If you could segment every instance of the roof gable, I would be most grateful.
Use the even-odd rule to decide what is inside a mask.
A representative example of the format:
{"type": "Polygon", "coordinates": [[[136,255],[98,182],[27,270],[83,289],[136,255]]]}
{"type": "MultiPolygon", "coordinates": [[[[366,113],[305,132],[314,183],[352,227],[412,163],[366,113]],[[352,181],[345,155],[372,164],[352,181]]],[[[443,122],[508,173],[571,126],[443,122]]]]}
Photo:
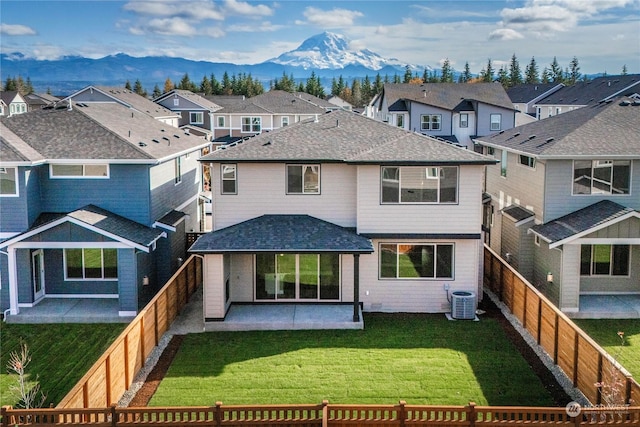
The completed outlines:
{"type": "Polygon", "coordinates": [[[629,74],[631,75],[609,76],[600,77],[584,82],[578,82],[570,86],[566,86],[544,98],[538,101],[536,105],[579,105],[579,106],[596,104],[618,95],[628,96],[640,92],[640,74],[629,74]]]}

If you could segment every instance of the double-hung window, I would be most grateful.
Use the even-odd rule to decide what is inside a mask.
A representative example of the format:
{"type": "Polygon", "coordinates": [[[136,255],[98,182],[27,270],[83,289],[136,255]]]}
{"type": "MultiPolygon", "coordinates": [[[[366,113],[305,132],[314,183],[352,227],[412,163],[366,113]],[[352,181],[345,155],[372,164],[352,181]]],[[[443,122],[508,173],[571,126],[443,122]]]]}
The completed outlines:
{"type": "Polygon", "coordinates": [[[469,122],[469,114],[467,113],[462,113],[460,114],[459,127],[462,128],[468,128],[469,122]]]}
{"type": "Polygon", "coordinates": [[[221,192],[223,194],[237,194],[237,165],[233,164],[221,164],[221,183],[222,181],[221,192]]]}
{"type": "Polygon", "coordinates": [[[220,128],[224,128],[225,126],[225,117],[223,116],[218,116],[217,119],[217,127],[220,128]]]}
{"type": "Polygon", "coordinates": [[[430,130],[432,131],[441,129],[442,115],[438,114],[432,114],[430,115],[421,115],[421,130],[426,131],[430,130]]]}
{"type": "Polygon", "coordinates": [[[458,167],[453,166],[441,167],[434,166],[424,167],[381,167],[381,200],[383,204],[410,203],[456,203],[458,190],[458,167]]]}
{"type": "Polygon", "coordinates": [[[105,164],[50,164],[50,178],[81,178],[90,179],[109,178],[109,165],[105,164]]]}
{"type": "Polygon", "coordinates": [[[396,123],[397,127],[404,128],[404,115],[402,114],[398,114],[396,117],[396,123]]]}
{"type": "Polygon", "coordinates": [[[581,252],[580,274],[584,276],[628,276],[630,268],[630,245],[581,245],[581,252]]]}
{"type": "Polygon", "coordinates": [[[261,132],[261,117],[241,117],[242,128],[242,132],[248,132],[257,133],[261,132]]]}
{"type": "Polygon", "coordinates": [[[66,280],[114,280],[118,278],[117,269],[117,249],[86,248],[82,249],[65,249],[64,254],[65,270],[66,280]]]}
{"type": "Polygon", "coordinates": [[[592,194],[623,195],[629,194],[630,190],[631,174],[631,163],[627,160],[575,160],[573,164],[573,194],[581,194],[588,195],[592,194]]]}
{"type": "Polygon", "coordinates": [[[281,119],[281,127],[284,127],[289,125],[289,117],[287,116],[283,116],[281,119]]]}
{"type": "Polygon", "coordinates": [[[320,194],[320,165],[286,165],[287,179],[287,194],[320,194]]]}
{"type": "Polygon", "coordinates": [[[497,131],[501,130],[501,114],[491,114],[490,117],[490,131],[497,131]]]}
{"type": "Polygon", "coordinates": [[[520,165],[526,166],[530,168],[535,168],[535,158],[533,157],[528,156],[524,155],[519,155],[519,161],[520,165]]]}
{"type": "Polygon", "coordinates": [[[379,261],[380,269],[379,274],[381,279],[417,279],[422,278],[453,279],[454,269],[454,245],[450,243],[443,244],[425,243],[379,243],[379,261]]]}
{"type": "Polygon", "coordinates": [[[2,167],[0,170],[0,197],[13,197],[18,196],[18,182],[17,167],[2,167]]]}
{"type": "Polygon", "coordinates": [[[190,112],[190,123],[193,124],[203,124],[204,122],[204,113],[202,112],[190,112]]]}

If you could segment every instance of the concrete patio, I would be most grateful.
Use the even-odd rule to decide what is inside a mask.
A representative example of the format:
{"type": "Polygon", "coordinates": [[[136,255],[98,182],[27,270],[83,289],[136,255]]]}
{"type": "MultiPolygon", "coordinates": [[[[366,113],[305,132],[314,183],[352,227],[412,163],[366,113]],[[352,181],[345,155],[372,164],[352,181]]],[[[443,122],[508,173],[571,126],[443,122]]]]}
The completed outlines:
{"type": "Polygon", "coordinates": [[[42,324],[47,323],[129,323],[135,317],[131,316],[119,316],[119,303],[118,299],[97,298],[55,298],[45,297],[32,307],[20,307],[18,315],[7,315],[5,321],[8,323],[42,324]]]}
{"type": "Polygon", "coordinates": [[[586,318],[597,319],[614,319],[635,318],[640,319],[640,295],[634,294],[628,294],[626,295],[581,295],[579,302],[579,311],[575,313],[566,313],[569,317],[582,319],[586,318]]]}

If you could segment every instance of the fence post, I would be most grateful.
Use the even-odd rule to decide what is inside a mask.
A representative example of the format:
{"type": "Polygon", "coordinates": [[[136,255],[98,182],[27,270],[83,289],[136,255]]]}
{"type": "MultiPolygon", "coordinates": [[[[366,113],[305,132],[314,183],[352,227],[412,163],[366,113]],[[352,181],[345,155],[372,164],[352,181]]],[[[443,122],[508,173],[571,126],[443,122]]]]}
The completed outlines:
{"type": "MultiPolygon", "coordinates": [[[[602,373],[603,369],[603,356],[601,352],[598,353],[597,374],[597,381],[599,384],[602,383],[603,379],[602,373]]],[[[597,388],[597,402],[596,402],[599,406],[602,402],[602,394],[599,388],[597,388]]]]}
{"type": "Polygon", "coordinates": [[[467,419],[469,427],[475,427],[476,414],[475,409],[476,403],[474,402],[469,402],[468,406],[467,407],[467,419]]]}
{"type": "Polygon", "coordinates": [[[112,404],[110,408],[111,414],[111,423],[112,427],[116,427],[117,425],[117,420],[116,405],[114,404],[112,404]]]}
{"type": "Polygon", "coordinates": [[[222,420],[222,408],[221,410],[222,403],[221,401],[217,401],[215,404],[215,416],[216,426],[219,427],[221,426],[222,420]]]}
{"type": "Polygon", "coordinates": [[[555,313],[554,330],[554,343],[553,358],[554,364],[558,365],[558,355],[559,333],[559,316],[557,312],[555,313]]]}
{"type": "Polygon", "coordinates": [[[626,377],[625,398],[625,404],[631,405],[632,404],[631,399],[632,381],[633,377],[629,374],[627,374],[626,377]]]}
{"type": "Polygon", "coordinates": [[[406,408],[405,410],[406,401],[401,400],[400,402],[399,400],[399,407],[397,415],[400,427],[404,427],[405,426],[406,416],[406,408]]]}
{"type": "Polygon", "coordinates": [[[328,425],[328,400],[323,400],[322,403],[322,427],[327,427],[328,425]]]}
{"type": "Polygon", "coordinates": [[[11,409],[11,406],[2,406],[2,408],[0,410],[0,414],[2,418],[2,427],[8,427],[8,420],[7,411],[11,409]]]}

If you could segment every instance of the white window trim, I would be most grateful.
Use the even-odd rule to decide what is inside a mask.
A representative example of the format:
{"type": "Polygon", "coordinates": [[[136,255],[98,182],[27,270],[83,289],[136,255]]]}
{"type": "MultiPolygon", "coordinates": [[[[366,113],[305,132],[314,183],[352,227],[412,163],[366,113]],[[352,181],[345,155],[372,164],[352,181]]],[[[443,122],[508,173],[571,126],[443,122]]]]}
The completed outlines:
{"type": "MultiPolygon", "coordinates": [[[[460,168],[457,166],[440,166],[432,167],[410,166],[382,166],[380,169],[380,205],[401,205],[399,204],[407,205],[454,205],[459,204],[460,178],[460,168]],[[425,168],[425,179],[434,180],[438,180],[438,185],[437,190],[438,200],[433,202],[403,202],[401,199],[401,194],[398,194],[398,202],[384,202],[382,193],[383,189],[383,177],[384,175],[383,170],[386,168],[395,168],[399,169],[398,191],[401,193],[402,189],[402,168],[425,168]],[[457,179],[456,186],[456,200],[452,202],[440,202],[440,170],[444,167],[455,167],[457,179]],[[427,172],[430,170],[437,170],[436,175],[430,174],[427,172]]],[[[394,182],[397,180],[385,180],[394,182]]]]}
{"type": "Polygon", "coordinates": [[[218,128],[224,128],[225,126],[225,117],[223,116],[217,116],[216,119],[216,124],[218,128]]]}
{"type": "Polygon", "coordinates": [[[289,118],[288,116],[284,116],[282,117],[281,118],[281,127],[284,127],[289,125],[289,118]]]}
{"type": "Polygon", "coordinates": [[[197,112],[190,112],[189,114],[190,124],[204,124],[204,114],[205,113],[196,111],[197,112]],[[194,114],[196,116],[196,120],[193,119],[194,114]],[[198,119],[199,117],[199,121],[198,119]]]}
{"type": "MultiPolygon", "coordinates": [[[[108,248],[89,248],[84,247],[80,248],[64,248],[63,251],[64,277],[64,281],[87,282],[112,282],[120,280],[118,277],[114,278],[104,278],[104,249],[110,249],[108,248]],[[85,249],[100,249],[101,251],[102,278],[68,278],[67,257],[67,249],[78,249],[82,251],[82,263],[83,277],[84,273],[85,265],[84,258],[85,254],[84,253],[85,249]]],[[[116,256],[117,254],[117,248],[116,250],[116,256]]]]}
{"type": "Polygon", "coordinates": [[[73,176],[75,175],[54,175],[53,167],[60,165],[66,166],[73,165],[78,166],[78,164],[69,164],[57,163],[49,164],[49,175],[50,179],[110,179],[110,164],[102,164],[98,163],[94,164],[88,163],[79,165],[83,167],[83,175],[73,176]],[[106,176],[90,175],[85,175],[86,171],[86,166],[106,166],[106,176]]]}
{"type": "MultiPolygon", "coordinates": [[[[571,185],[571,191],[572,196],[582,197],[584,196],[588,197],[595,196],[618,197],[627,197],[632,195],[633,191],[631,187],[633,183],[633,166],[634,162],[629,160],[629,193],[616,193],[612,192],[608,193],[594,193],[592,190],[589,194],[575,193],[573,184],[575,179],[575,161],[585,161],[583,160],[573,160],[572,164],[571,185]]],[[[592,181],[591,188],[593,191],[593,180],[596,178],[593,178],[594,172],[594,162],[617,161],[614,159],[591,159],[591,179],[592,181]]],[[[589,161],[588,158],[584,160],[589,161]]],[[[625,159],[620,161],[626,161],[625,159]]]]}
{"type": "Polygon", "coordinates": [[[0,197],[19,197],[20,195],[20,190],[19,179],[18,168],[17,166],[15,167],[4,167],[0,168],[0,173],[7,173],[8,175],[7,169],[14,169],[14,175],[15,181],[14,179],[16,190],[14,194],[0,194],[0,197]]]}
{"type": "Polygon", "coordinates": [[[285,168],[286,178],[286,195],[321,195],[321,164],[286,164],[286,170],[285,168]],[[311,192],[305,191],[304,173],[306,167],[318,167],[318,187],[317,191],[311,192]],[[289,192],[289,167],[302,167],[302,188],[301,192],[289,192]]]}
{"type": "Polygon", "coordinates": [[[421,131],[441,131],[442,129],[442,114],[421,114],[420,117],[420,127],[421,131]],[[439,128],[437,129],[432,128],[432,117],[433,117],[438,115],[439,119],[439,128]],[[427,128],[423,127],[424,124],[423,117],[427,117],[429,118],[427,122],[428,126],[427,128]]]}
{"type": "Polygon", "coordinates": [[[518,165],[528,169],[532,169],[535,170],[537,162],[535,157],[526,155],[520,154],[518,158],[518,165]],[[532,161],[528,162],[532,164],[526,164],[522,163],[522,161],[523,157],[531,160],[532,161]]]}
{"type": "Polygon", "coordinates": [[[221,164],[220,169],[220,178],[221,182],[220,191],[221,195],[238,195],[238,169],[236,164],[226,163],[228,164],[221,164]],[[224,178],[224,166],[233,166],[234,170],[234,176],[233,180],[224,178]],[[224,181],[234,181],[235,185],[234,186],[234,192],[224,192],[224,181]]]}
{"type": "Polygon", "coordinates": [[[502,130],[502,114],[498,113],[491,113],[490,116],[490,131],[498,131],[502,130]],[[499,120],[498,122],[494,122],[493,118],[498,116],[499,120]],[[493,123],[497,123],[498,127],[494,128],[493,123]]]}
{"type": "Polygon", "coordinates": [[[241,116],[241,121],[240,125],[241,133],[261,133],[262,131],[262,117],[260,116],[241,116]],[[249,130],[244,129],[245,125],[244,121],[245,119],[249,119],[249,130]],[[255,130],[255,125],[259,126],[259,130],[255,130]],[[258,124],[254,123],[254,120],[258,120],[258,124]]]}
{"type": "Polygon", "coordinates": [[[627,275],[613,275],[612,272],[614,266],[613,257],[613,247],[617,244],[609,243],[605,243],[601,244],[585,244],[590,247],[590,273],[586,275],[580,274],[580,277],[599,278],[627,278],[631,277],[632,264],[631,264],[633,257],[633,245],[625,245],[627,244],[620,245],[628,247],[629,254],[627,268],[627,275]],[[599,245],[606,246],[610,246],[609,273],[607,274],[598,274],[594,273],[594,262],[593,255],[594,247],[599,245]]]}
{"type": "Polygon", "coordinates": [[[456,251],[456,245],[452,242],[421,242],[379,242],[378,247],[378,280],[385,281],[393,280],[397,281],[399,280],[406,281],[430,281],[455,280],[456,263],[456,259],[455,255],[456,251]],[[396,273],[395,277],[382,277],[381,273],[382,265],[381,258],[382,254],[381,247],[383,245],[395,245],[396,249],[395,251],[396,259],[397,261],[398,253],[397,249],[399,245],[424,246],[434,246],[435,250],[434,273],[434,277],[399,277],[398,270],[399,262],[396,261],[396,273]],[[436,272],[437,268],[436,264],[437,260],[437,246],[452,246],[452,252],[451,277],[437,277],[436,272]]]}

